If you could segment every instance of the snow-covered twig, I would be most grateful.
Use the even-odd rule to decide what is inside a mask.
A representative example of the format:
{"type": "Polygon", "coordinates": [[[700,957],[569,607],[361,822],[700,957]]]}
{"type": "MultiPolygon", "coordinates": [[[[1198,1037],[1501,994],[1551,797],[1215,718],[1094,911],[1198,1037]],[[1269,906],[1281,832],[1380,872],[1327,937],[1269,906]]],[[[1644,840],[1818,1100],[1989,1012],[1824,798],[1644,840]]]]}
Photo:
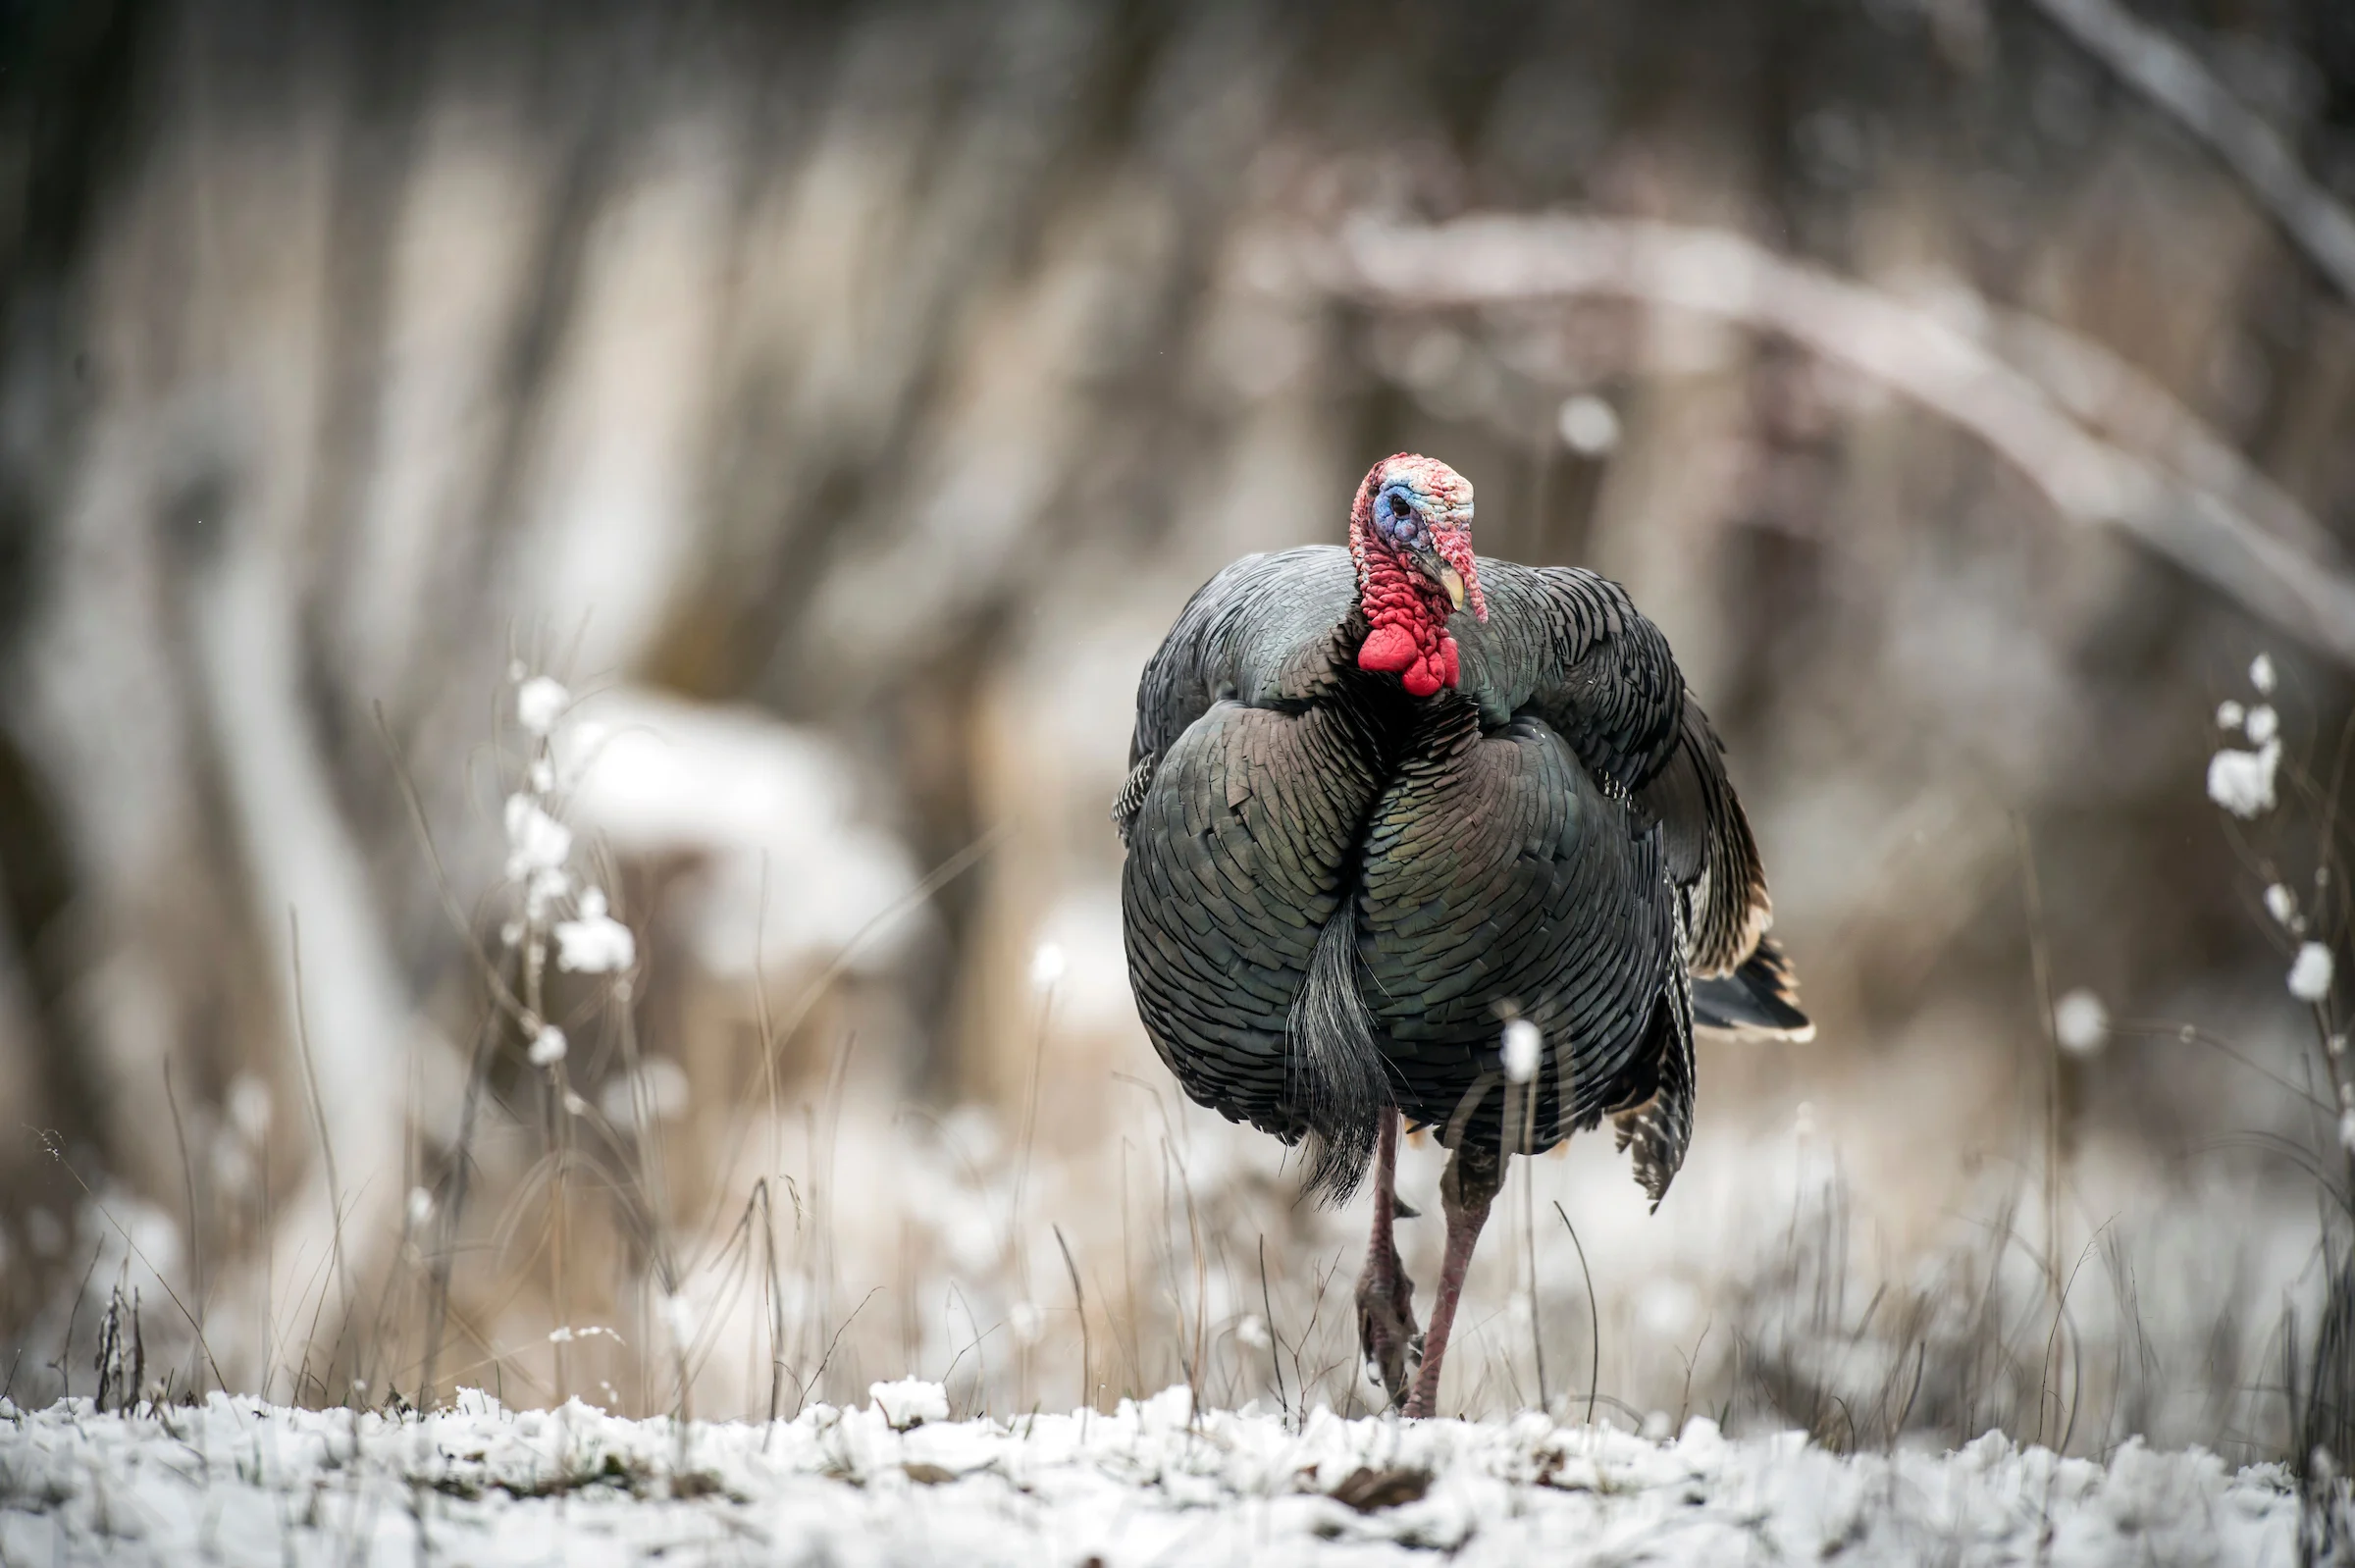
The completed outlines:
{"type": "Polygon", "coordinates": [[[2215,151],[2343,295],[2355,302],[2355,217],[2306,173],[2292,148],[2265,119],[2240,101],[2192,52],[2163,30],[2142,22],[2114,0],[2034,0],[2040,10],[2134,88],[2215,151]]]}
{"type": "Polygon", "coordinates": [[[2355,665],[2355,589],[2325,530],[2168,394],[2106,351],[2049,324],[1999,315],[1967,290],[1953,286],[1936,308],[1777,254],[1731,231],[1632,220],[1487,216],[1425,227],[1365,220],[1310,257],[1323,285],[1339,292],[1394,306],[1472,306],[1600,295],[1683,309],[1785,337],[1895,391],[1975,434],[2037,487],[2064,517],[2120,526],[2280,628],[2355,665]],[[2011,362],[2001,347],[2014,342],[2032,369],[2011,362]]]}

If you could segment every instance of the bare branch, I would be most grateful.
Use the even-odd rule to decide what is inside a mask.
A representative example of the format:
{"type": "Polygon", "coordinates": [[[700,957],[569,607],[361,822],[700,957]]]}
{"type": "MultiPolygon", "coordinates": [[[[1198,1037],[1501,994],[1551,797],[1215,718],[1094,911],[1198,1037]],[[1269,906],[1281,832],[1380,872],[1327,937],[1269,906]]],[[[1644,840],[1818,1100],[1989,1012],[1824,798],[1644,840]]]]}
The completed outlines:
{"type": "Polygon", "coordinates": [[[1361,222],[1309,259],[1321,282],[1334,291],[1393,306],[1478,306],[1589,296],[1616,297],[1696,312],[1785,338],[1884,385],[1977,435],[2034,485],[2065,518],[2117,525],[2290,634],[2355,666],[2355,586],[2329,532],[2185,408],[2115,355],[2051,324],[1997,312],[1959,285],[1930,306],[1778,255],[1730,231],[1637,221],[1496,216],[1427,227],[1361,222]]]}
{"type": "Polygon", "coordinates": [[[2192,52],[2164,31],[2142,22],[2114,0],[2034,0],[2041,11],[2134,88],[2206,144],[2249,186],[2260,202],[2345,298],[2355,302],[2355,216],[2306,174],[2294,151],[2261,116],[2241,102],[2192,52]]]}

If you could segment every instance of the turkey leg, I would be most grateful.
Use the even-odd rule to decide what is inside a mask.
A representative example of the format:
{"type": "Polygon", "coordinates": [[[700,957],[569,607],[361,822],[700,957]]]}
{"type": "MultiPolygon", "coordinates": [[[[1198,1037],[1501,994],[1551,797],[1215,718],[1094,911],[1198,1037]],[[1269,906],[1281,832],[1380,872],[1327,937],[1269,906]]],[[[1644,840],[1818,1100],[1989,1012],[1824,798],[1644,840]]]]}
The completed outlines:
{"type": "Polygon", "coordinates": [[[1492,1202],[1502,1184],[1503,1157],[1492,1145],[1468,1139],[1453,1153],[1439,1184],[1447,1235],[1441,1272],[1416,1384],[1404,1410],[1408,1418],[1426,1418],[1435,1414],[1443,1361],[1465,1275],[1492,1202]]]}
{"type": "Polygon", "coordinates": [[[1395,1161],[1399,1120],[1396,1112],[1387,1107],[1382,1110],[1376,1154],[1373,1228],[1367,1261],[1356,1286],[1359,1331],[1366,1366],[1382,1383],[1393,1407],[1405,1392],[1408,1380],[1421,1353],[1422,1338],[1412,1311],[1413,1282],[1405,1272],[1395,1246],[1394,1225],[1401,1212],[1395,1194],[1395,1161]]]}

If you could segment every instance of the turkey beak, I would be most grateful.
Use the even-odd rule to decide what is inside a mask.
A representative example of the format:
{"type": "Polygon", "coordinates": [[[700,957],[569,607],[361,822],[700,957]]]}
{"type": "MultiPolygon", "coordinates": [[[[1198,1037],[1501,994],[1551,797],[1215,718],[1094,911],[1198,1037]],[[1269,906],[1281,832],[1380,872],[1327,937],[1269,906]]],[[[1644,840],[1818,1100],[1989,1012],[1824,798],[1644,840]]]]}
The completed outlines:
{"type": "Polygon", "coordinates": [[[1459,610],[1463,608],[1466,598],[1465,584],[1460,574],[1450,565],[1442,565],[1438,575],[1439,583],[1447,595],[1453,609],[1459,610]]]}
{"type": "Polygon", "coordinates": [[[1427,577],[1439,585],[1447,594],[1452,609],[1462,609],[1467,592],[1461,575],[1435,550],[1422,549],[1415,552],[1417,565],[1427,577]]]}

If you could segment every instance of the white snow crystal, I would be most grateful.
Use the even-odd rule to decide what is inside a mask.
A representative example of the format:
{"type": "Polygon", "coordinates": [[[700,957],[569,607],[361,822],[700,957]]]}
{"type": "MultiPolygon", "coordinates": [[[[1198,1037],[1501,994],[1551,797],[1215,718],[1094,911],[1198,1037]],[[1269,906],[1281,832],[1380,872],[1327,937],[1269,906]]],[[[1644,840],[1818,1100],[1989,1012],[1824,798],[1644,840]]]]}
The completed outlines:
{"type": "Polygon", "coordinates": [[[2262,746],[2274,740],[2278,731],[2278,714],[2270,705],[2260,705],[2251,709],[2246,715],[2245,732],[2251,742],[2262,746]]]}
{"type": "Polygon", "coordinates": [[[554,1025],[544,1024],[531,1042],[527,1053],[529,1061],[534,1067],[547,1068],[563,1061],[567,1055],[568,1043],[562,1030],[554,1025]]]}
{"type": "Polygon", "coordinates": [[[531,734],[544,737],[551,733],[571,701],[570,693],[560,683],[541,674],[523,681],[516,691],[516,706],[518,721],[531,734]]]}
{"type": "Polygon", "coordinates": [[[2108,1038],[2110,1023],[2107,1008],[2098,995],[2086,988],[2076,988],[2063,996],[2054,1007],[2055,1033],[2061,1048],[2073,1055],[2088,1056],[2099,1051],[2108,1038]]]}
{"type": "Polygon", "coordinates": [[[507,798],[504,810],[504,824],[509,850],[506,874],[520,881],[539,871],[550,871],[560,868],[568,858],[573,840],[570,830],[548,813],[530,796],[519,793],[507,798]]]}
{"type": "Polygon", "coordinates": [[[2297,902],[2294,893],[2283,884],[2276,882],[2268,886],[2263,896],[2265,905],[2272,917],[2286,928],[2292,926],[2297,917],[2297,902]]]}
{"type": "Polygon", "coordinates": [[[1558,430],[1565,444],[1582,456],[1593,457],[1607,453],[1617,445],[1622,431],[1619,419],[1609,402],[1591,393],[1582,393],[1565,400],[1558,413],[1558,430]]]}
{"type": "Polygon", "coordinates": [[[557,922],[554,931],[558,945],[557,967],[568,972],[608,973],[629,969],[635,962],[635,939],[629,927],[607,915],[604,896],[595,887],[582,892],[578,919],[557,922]]]}
{"type": "Polygon", "coordinates": [[[2333,976],[2334,963],[2330,950],[2319,942],[2302,943],[2287,976],[2288,989],[2293,996],[2308,1003],[2321,1003],[2329,996],[2333,976]]]}
{"type": "Polygon", "coordinates": [[[1268,1348],[1271,1342],[1268,1327],[1264,1320],[1255,1314],[1247,1314],[1236,1324],[1236,1339],[1248,1349],[1261,1350],[1268,1348]]]}
{"type": "Polygon", "coordinates": [[[2215,722],[2219,728],[2226,730],[2240,730],[2244,724],[2247,715],[2241,703],[2231,700],[2224,700],[2216,709],[2215,722]]]}
{"type": "Polygon", "coordinates": [[[434,1196],[430,1190],[420,1185],[411,1187],[405,1200],[405,1212],[411,1228],[421,1228],[430,1222],[434,1215],[436,1207],[434,1196]]]}
{"type": "Polygon", "coordinates": [[[868,1389],[870,1403],[895,1430],[905,1431],[927,1422],[945,1422],[950,1414],[946,1391],[941,1384],[912,1378],[891,1382],[876,1382],[868,1389]]]}
{"type": "Polygon", "coordinates": [[[2275,689],[2276,682],[2276,669],[2269,653],[2259,653],[2249,666],[2248,677],[2253,688],[2262,695],[2270,695],[2275,689]]]}
{"type": "Polygon", "coordinates": [[[2212,802],[2245,819],[2254,819],[2276,805],[2275,777],[2281,750],[2277,739],[2253,752],[2229,748],[2221,750],[2212,757],[2207,773],[2207,792],[2212,802]]]}
{"type": "Polygon", "coordinates": [[[1067,971],[1067,957],[1061,945],[1052,941],[1040,943],[1034,950],[1029,969],[1029,979],[1034,988],[1045,990],[1055,985],[1067,971]]]}
{"type": "Polygon", "coordinates": [[[1514,1019],[1506,1023],[1502,1037],[1503,1068],[1507,1077],[1512,1083],[1526,1083],[1536,1075],[1543,1050],[1543,1035],[1537,1025],[1525,1019],[1514,1019]]]}

